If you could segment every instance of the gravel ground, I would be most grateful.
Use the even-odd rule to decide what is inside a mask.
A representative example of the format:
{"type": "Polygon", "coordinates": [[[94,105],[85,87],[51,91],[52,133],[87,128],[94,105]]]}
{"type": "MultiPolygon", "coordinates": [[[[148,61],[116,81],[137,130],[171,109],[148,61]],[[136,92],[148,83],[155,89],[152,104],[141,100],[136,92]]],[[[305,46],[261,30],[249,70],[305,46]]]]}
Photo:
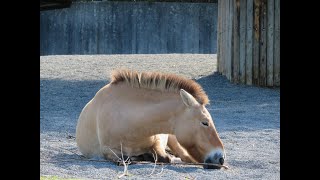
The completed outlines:
{"type": "Polygon", "coordinates": [[[207,107],[213,118],[217,129],[224,144],[227,156],[226,163],[230,168],[229,170],[206,170],[198,166],[156,166],[153,175],[149,176],[153,169],[153,165],[129,165],[130,176],[123,178],[130,179],[254,179],[280,179],[280,92],[279,88],[272,89],[232,84],[224,77],[216,73],[216,55],[182,54],[166,55],[91,55],[49,56],[40,56],[40,163],[40,176],[52,175],[64,178],[99,179],[115,179],[122,173],[123,168],[107,162],[77,160],[80,153],[77,149],[74,137],[77,119],[83,107],[95,94],[99,89],[109,82],[109,75],[112,69],[123,67],[131,69],[147,71],[148,70],[174,73],[195,79],[203,86],[212,104],[207,107]]]}

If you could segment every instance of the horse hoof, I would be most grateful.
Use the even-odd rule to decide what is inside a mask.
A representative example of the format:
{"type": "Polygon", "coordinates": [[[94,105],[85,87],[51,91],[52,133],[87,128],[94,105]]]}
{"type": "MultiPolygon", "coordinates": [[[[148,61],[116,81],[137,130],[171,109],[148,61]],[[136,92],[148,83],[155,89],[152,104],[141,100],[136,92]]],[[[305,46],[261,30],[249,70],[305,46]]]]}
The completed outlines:
{"type": "Polygon", "coordinates": [[[170,161],[170,163],[182,163],[182,162],[181,158],[172,157],[170,161]]]}

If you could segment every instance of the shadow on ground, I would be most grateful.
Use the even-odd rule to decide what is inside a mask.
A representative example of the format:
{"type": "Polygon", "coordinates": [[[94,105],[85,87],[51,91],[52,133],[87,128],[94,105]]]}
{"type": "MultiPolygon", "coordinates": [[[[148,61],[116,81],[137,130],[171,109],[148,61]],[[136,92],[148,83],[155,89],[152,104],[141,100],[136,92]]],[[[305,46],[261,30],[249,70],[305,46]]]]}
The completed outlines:
{"type": "MultiPolygon", "coordinates": [[[[278,129],[280,126],[280,94],[280,89],[276,88],[272,89],[242,85],[231,84],[225,77],[218,74],[213,74],[208,76],[203,77],[196,80],[204,89],[210,98],[210,103],[207,107],[213,117],[216,127],[221,131],[229,130],[238,131],[247,131],[261,129],[278,129]]],[[[77,119],[82,109],[85,105],[95,94],[98,90],[108,83],[108,81],[69,81],[57,79],[40,79],[40,128],[42,133],[53,131],[67,132],[74,135],[77,119]]]]}
{"type": "MultiPolygon", "coordinates": [[[[60,153],[51,157],[51,160],[52,164],[58,167],[67,169],[72,166],[76,166],[85,167],[92,166],[97,169],[103,169],[105,168],[110,169],[116,171],[121,171],[125,168],[123,166],[119,166],[112,162],[106,162],[105,160],[99,159],[89,159],[79,156],[81,155],[75,154],[64,153],[60,153]]],[[[183,169],[179,168],[180,167],[169,165],[171,166],[163,165],[156,165],[157,168],[165,168],[174,171],[178,172],[182,172],[186,171],[190,173],[200,168],[202,168],[201,166],[195,167],[196,166],[190,167],[184,166],[183,169]]],[[[150,169],[154,168],[154,165],[151,161],[150,164],[133,164],[129,165],[129,169],[132,170],[145,170],[145,168],[150,168],[150,169]]]]}

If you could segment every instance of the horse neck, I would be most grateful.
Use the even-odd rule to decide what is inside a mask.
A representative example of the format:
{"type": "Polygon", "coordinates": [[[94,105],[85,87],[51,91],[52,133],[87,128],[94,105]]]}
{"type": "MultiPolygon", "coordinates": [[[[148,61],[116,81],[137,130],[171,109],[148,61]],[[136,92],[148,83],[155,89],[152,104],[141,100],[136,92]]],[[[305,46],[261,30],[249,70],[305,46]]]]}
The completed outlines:
{"type": "Polygon", "coordinates": [[[184,111],[184,105],[181,99],[179,94],[175,93],[165,93],[165,94],[154,92],[152,97],[147,94],[150,92],[145,92],[145,96],[147,99],[143,103],[144,111],[141,118],[138,119],[136,125],[135,123],[135,128],[137,128],[144,132],[146,135],[165,134],[173,134],[174,130],[175,122],[176,117],[184,111]],[[140,127],[142,123],[143,127],[140,127]]]}
{"type": "Polygon", "coordinates": [[[151,128],[150,131],[154,131],[150,134],[162,134],[160,133],[168,134],[172,134],[174,133],[176,116],[177,117],[183,112],[184,108],[182,101],[180,103],[180,99],[174,100],[176,99],[170,99],[172,100],[164,101],[160,102],[159,104],[155,105],[152,117],[155,117],[151,128]]]}

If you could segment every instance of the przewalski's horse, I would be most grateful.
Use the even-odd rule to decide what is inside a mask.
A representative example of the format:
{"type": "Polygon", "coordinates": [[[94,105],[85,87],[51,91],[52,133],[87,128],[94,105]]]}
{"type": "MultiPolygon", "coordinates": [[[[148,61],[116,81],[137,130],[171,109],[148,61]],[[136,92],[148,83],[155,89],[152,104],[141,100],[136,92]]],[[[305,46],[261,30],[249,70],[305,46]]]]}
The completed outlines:
{"type": "MultiPolygon", "coordinates": [[[[170,148],[173,154],[181,158],[182,161],[189,162],[194,162],[223,164],[225,157],[224,147],[215,128],[212,118],[205,106],[209,101],[207,96],[200,85],[194,81],[177,75],[151,72],[144,72],[140,73],[128,70],[117,70],[112,72],[112,78],[111,82],[99,90],[96,94],[93,99],[89,101],[83,109],[79,117],[76,132],[76,141],[79,149],[82,154],[88,157],[101,156],[107,159],[114,159],[114,153],[121,157],[121,146],[123,154],[128,157],[138,156],[155,151],[158,157],[158,161],[167,162],[171,162],[171,157],[165,151],[166,145],[170,148]]],[[[204,166],[204,168],[217,168],[214,166],[204,166]]]]}

